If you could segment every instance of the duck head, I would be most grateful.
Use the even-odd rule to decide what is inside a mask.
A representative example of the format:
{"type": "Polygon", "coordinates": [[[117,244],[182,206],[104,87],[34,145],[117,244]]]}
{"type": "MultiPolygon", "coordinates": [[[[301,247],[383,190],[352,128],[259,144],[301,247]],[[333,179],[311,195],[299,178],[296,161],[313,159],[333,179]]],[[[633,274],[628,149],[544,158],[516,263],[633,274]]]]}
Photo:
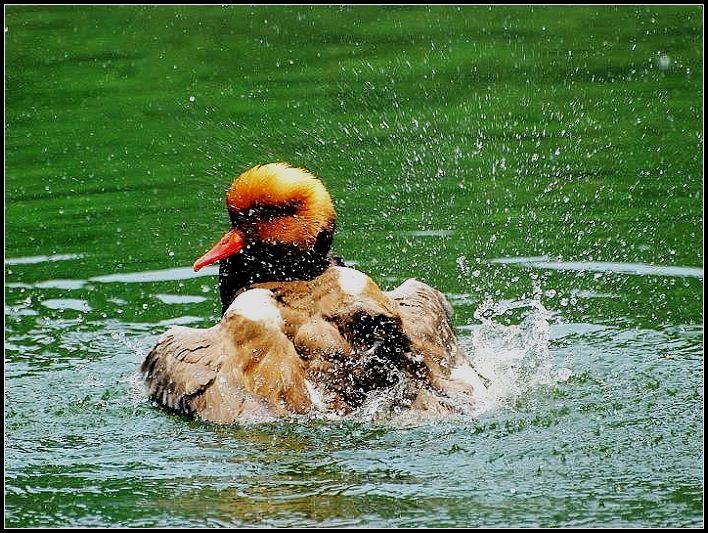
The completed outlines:
{"type": "Polygon", "coordinates": [[[336,216],[331,197],[321,181],[306,170],[293,167],[285,163],[273,163],[254,167],[241,174],[232,184],[226,193],[226,204],[231,224],[230,228],[217,243],[194,263],[195,271],[216,262],[220,261],[220,286],[223,310],[227,308],[240,289],[256,282],[310,279],[323,272],[330,263],[329,253],[334,233],[336,216]]]}

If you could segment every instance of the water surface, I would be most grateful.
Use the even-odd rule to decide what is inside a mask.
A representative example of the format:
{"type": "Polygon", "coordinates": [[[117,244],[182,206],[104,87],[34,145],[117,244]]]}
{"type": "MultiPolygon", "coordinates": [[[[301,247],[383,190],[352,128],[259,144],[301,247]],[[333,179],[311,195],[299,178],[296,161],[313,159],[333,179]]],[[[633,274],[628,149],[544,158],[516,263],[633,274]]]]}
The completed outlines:
{"type": "Polygon", "coordinates": [[[5,443],[5,513],[8,526],[602,526],[702,526],[703,517],[702,7],[124,7],[16,6],[6,8],[5,443]],[[429,423],[411,419],[296,420],[221,428],[167,413],[147,402],[135,370],[159,334],[173,323],[208,328],[220,314],[214,267],[194,274],[190,266],[227,228],[222,194],[236,174],[254,164],[279,160],[305,166],[324,178],[339,213],[335,250],[388,289],[413,276],[444,290],[455,308],[455,323],[470,357],[491,386],[492,398],[479,415],[429,423]]]}

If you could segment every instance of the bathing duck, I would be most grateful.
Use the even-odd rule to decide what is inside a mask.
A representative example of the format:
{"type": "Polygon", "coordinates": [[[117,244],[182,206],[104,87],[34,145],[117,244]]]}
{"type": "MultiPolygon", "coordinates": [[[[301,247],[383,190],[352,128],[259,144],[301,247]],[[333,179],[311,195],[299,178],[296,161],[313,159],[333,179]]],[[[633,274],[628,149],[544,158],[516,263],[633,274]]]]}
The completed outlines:
{"type": "Polygon", "coordinates": [[[306,171],[280,162],[253,167],[238,177],[227,191],[226,200],[231,226],[227,233],[193,265],[195,270],[219,261],[219,284],[222,307],[222,320],[209,330],[174,326],[160,337],[141,365],[149,396],[164,407],[214,423],[226,424],[251,420],[269,420],[286,415],[314,413],[348,415],[366,408],[385,397],[391,408],[436,416],[467,411],[487,392],[456,338],[451,325],[452,308],[440,291],[411,278],[391,292],[383,292],[368,275],[348,267],[331,252],[336,217],[331,197],[320,180],[306,171]]]}

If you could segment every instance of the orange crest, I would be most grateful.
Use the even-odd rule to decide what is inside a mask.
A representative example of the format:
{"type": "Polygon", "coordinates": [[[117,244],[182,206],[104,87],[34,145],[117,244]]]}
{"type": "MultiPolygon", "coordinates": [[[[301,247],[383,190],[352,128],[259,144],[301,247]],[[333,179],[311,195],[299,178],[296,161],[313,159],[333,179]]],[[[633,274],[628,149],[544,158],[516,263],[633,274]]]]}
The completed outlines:
{"type": "Polygon", "coordinates": [[[258,221],[257,237],[263,241],[295,244],[309,247],[313,246],[319,233],[326,229],[332,229],[336,215],[330,195],[320,180],[304,169],[292,167],[286,163],[272,163],[253,167],[240,175],[229,188],[226,195],[226,204],[230,213],[248,213],[251,209],[282,208],[292,212],[288,215],[258,221]]]}

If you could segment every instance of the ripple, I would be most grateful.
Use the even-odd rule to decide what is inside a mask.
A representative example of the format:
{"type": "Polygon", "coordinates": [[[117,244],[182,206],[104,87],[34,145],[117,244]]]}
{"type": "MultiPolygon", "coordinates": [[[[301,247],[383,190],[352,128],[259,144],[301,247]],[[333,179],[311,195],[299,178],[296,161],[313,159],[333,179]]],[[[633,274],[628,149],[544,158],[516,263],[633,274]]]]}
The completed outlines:
{"type": "Polygon", "coordinates": [[[552,260],[545,256],[533,256],[529,257],[515,257],[497,258],[489,260],[490,263],[505,264],[513,264],[533,268],[539,268],[555,270],[588,271],[592,272],[613,273],[677,277],[690,277],[703,278],[703,269],[698,267],[672,266],[664,266],[639,263],[606,262],[588,261],[562,261],[552,260]]]}
{"type": "Polygon", "coordinates": [[[5,265],[37,264],[45,262],[70,260],[82,258],[84,254],[57,254],[55,255],[46,255],[11,258],[5,258],[5,265]]]}
{"type": "Polygon", "coordinates": [[[42,301],[42,305],[50,309],[64,310],[69,309],[84,312],[88,312],[93,310],[87,301],[80,299],[64,298],[62,299],[50,299],[42,301]]]}
{"type": "Polygon", "coordinates": [[[206,300],[206,298],[201,296],[184,295],[164,294],[155,294],[154,297],[166,304],[181,304],[198,303],[202,302],[206,300]]]}
{"type": "Polygon", "coordinates": [[[65,290],[76,290],[81,289],[88,283],[84,280],[62,279],[55,279],[53,280],[48,280],[36,283],[34,286],[38,288],[53,288],[65,290]]]}
{"type": "Polygon", "coordinates": [[[218,275],[218,265],[204,268],[195,273],[191,267],[181,267],[169,269],[127,273],[118,273],[93,277],[88,279],[91,281],[106,283],[140,283],[182,280],[214,275],[218,275]]]}
{"type": "Polygon", "coordinates": [[[589,323],[567,323],[565,324],[556,324],[551,326],[550,331],[550,339],[554,340],[577,334],[579,336],[593,334],[601,331],[605,331],[609,329],[607,326],[589,323]]]}

